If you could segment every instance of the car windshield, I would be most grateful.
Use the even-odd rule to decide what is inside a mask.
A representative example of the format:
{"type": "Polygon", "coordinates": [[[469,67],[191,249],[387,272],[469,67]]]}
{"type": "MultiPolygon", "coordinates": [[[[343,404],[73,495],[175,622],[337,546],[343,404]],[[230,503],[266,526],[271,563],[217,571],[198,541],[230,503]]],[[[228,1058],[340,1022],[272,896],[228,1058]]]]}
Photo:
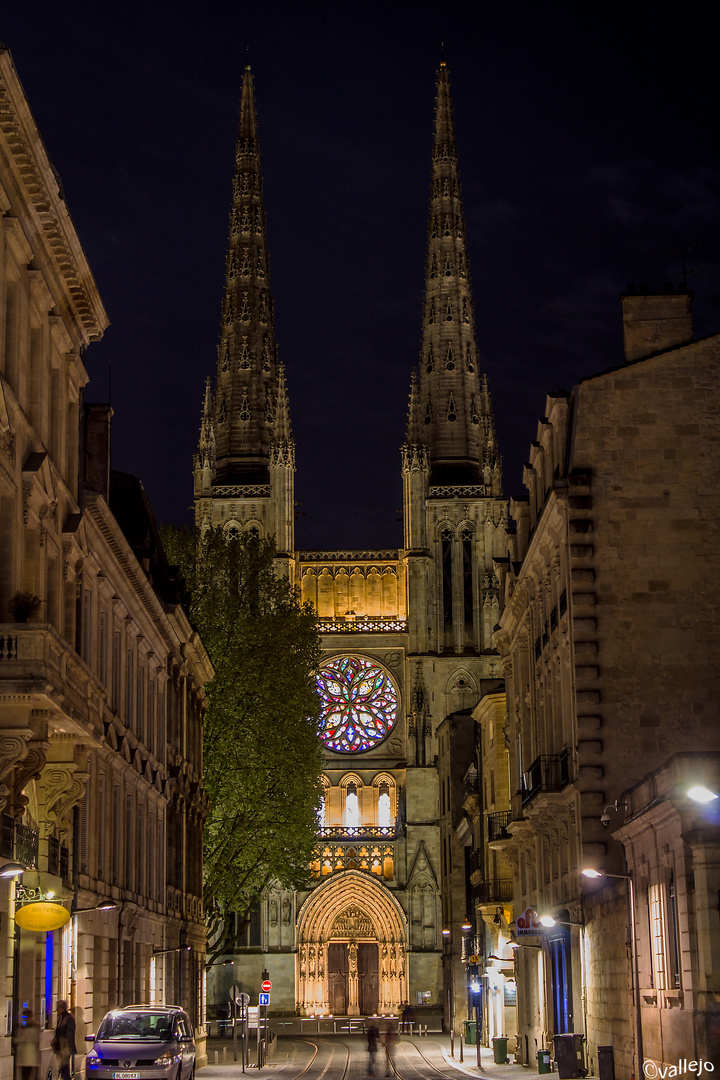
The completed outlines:
{"type": "Polygon", "coordinates": [[[172,1030],[173,1018],[171,1014],[150,1012],[136,1013],[117,1012],[108,1014],[103,1021],[97,1035],[97,1040],[112,1039],[125,1039],[129,1040],[148,1039],[166,1041],[170,1039],[172,1030]]]}

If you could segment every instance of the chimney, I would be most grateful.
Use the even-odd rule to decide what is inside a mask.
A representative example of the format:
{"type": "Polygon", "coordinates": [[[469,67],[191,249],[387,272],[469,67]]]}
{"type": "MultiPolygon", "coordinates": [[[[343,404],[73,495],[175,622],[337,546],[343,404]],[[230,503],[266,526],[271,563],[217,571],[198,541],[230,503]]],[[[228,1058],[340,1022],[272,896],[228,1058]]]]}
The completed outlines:
{"type": "Polygon", "coordinates": [[[656,293],[634,292],[635,286],[629,285],[627,294],[622,294],[624,342],[625,357],[628,362],[645,358],[668,349],[689,343],[693,337],[692,314],[692,293],[685,291],[656,293]]]}
{"type": "Polygon", "coordinates": [[[85,484],[109,501],[110,467],[110,423],[113,411],[110,405],[106,403],[85,404],[85,484]]]}

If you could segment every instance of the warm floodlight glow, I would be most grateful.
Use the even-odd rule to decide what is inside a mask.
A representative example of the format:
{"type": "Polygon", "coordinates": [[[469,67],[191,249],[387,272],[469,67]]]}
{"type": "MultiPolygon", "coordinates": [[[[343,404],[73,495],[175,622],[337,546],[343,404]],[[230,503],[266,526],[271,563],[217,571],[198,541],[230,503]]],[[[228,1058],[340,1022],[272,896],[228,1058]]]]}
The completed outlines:
{"type": "Polygon", "coordinates": [[[472,930],[472,925],[467,917],[462,924],[461,929],[466,932],[472,930]]]}
{"type": "Polygon", "coordinates": [[[556,919],[550,915],[543,915],[538,919],[542,925],[546,927],[551,927],[556,925],[556,919]]]}
{"type": "Polygon", "coordinates": [[[588,878],[595,879],[603,877],[603,873],[593,868],[586,868],[582,870],[582,875],[588,878]]]}
{"type": "Polygon", "coordinates": [[[443,928],[442,932],[442,936],[445,937],[449,937],[450,935],[450,930],[447,928],[443,928]]]}
{"type": "Polygon", "coordinates": [[[703,804],[711,802],[719,797],[718,795],[702,785],[695,785],[687,791],[688,797],[697,802],[703,804]]]}

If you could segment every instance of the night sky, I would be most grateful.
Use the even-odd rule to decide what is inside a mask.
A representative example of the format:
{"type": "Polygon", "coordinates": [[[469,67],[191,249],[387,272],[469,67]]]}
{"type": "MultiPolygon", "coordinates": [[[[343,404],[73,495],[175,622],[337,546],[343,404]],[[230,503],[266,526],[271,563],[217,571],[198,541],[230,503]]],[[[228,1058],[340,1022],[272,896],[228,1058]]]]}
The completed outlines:
{"type": "Polygon", "coordinates": [[[410,378],[419,350],[436,69],[443,45],[451,80],[480,354],[491,387],[508,494],[521,493],[521,471],[547,393],[622,361],[620,294],[629,282],[648,282],[652,289],[682,280],[680,246],[696,244],[687,254],[697,337],[720,331],[720,282],[716,36],[709,4],[438,3],[271,2],[82,4],[35,2],[0,14],[0,39],[10,48],[112,322],[103,341],[88,350],[88,400],[106,400],[112,361],[113,467],[140,475],[161,523],[191,520],[192,470],[205,376],[214,373],[242,71],[248,54],[254,72],[277,340],[286,367],[297,452],[298,548],[397,547],[402,539],[400,462],[410,378]]]}

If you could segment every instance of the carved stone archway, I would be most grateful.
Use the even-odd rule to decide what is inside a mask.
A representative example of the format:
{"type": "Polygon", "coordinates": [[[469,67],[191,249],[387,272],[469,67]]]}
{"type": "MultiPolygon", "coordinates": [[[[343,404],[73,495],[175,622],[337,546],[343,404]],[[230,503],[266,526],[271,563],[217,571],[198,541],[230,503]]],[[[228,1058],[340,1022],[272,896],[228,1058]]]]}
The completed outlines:
{"type": "Polygon", "coordinates": [[[358,992],[357,948],[364,943],[377,943],[378,963],[378,1013],[396,1013],[407,994],[406,959],[407,921],[401,906],[386,887],[367,874],[355,871],[336,874],[317,887],[304,903],[298,918],[298,955],[296,980],[297,1000],[301,1015],[326,1014],[331,1013],[328,958],[330,944],[347,943],[349,959],[347,1009],[348,1015],[359,1015],[361,1002],[358,992]]]}

